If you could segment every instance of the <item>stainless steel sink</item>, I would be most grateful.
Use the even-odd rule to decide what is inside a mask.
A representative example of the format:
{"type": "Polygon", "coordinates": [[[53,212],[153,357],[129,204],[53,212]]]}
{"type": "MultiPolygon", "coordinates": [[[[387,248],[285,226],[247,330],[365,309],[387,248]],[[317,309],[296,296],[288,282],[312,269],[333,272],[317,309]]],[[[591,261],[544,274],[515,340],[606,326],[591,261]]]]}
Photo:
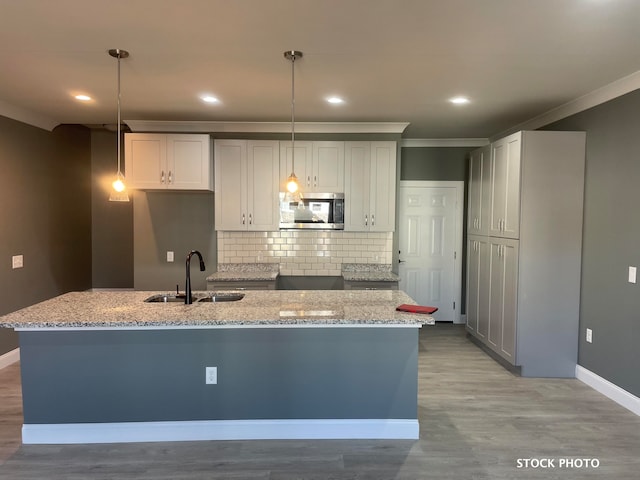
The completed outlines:
{"type": "MultiPolygon", "coordinates": [[[[236,292],[210,292],[206,293],[193,293],[192,298],[194,303],[205,302],[223,302],[238,301],[244,298],[245,294],[236,292]]],[[[145,299],[144,302],[149,303],[185,303],[185,294],[155,294],[145,299]]]]}
{"type": "Polygon", "coordinates": [[[185,294],[155,294],[145,299],[144,302],[151,303],[176,303],[185,302],[185,294]]]}
{"type": "Polygon", "coordinates": [[[216,292],[198,299],[197,302],[227,302],[238,301],[244,298],[245,294],[236,292],[216,292]]]}

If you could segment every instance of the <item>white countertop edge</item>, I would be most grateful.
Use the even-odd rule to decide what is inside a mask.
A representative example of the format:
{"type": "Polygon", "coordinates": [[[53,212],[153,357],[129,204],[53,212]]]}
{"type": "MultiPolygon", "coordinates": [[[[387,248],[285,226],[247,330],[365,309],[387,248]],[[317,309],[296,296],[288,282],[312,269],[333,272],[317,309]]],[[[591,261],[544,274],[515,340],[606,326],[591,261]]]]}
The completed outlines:
{"type": "Polygon", "coordinates": [[[423,324],[417,323],[413,324],[289,324],[267,325],[263,324],[245,325],[172,325],[160,326],[154,325],[110,327],[106,326],[86,327],[14,327],[14,331],[21,332],[66,331],[113,331],[136,330],[174,330],[197,329],[267,329],[290,328],[422,328],[423,324]]]}

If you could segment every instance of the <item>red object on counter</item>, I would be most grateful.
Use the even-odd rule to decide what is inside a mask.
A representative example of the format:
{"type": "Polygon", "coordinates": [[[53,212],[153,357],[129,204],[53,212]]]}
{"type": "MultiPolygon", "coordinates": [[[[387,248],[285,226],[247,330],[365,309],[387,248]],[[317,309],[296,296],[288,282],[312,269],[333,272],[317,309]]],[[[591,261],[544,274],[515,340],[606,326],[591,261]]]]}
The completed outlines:
{"type": "Polygon", "coordinates": [[[397,306],[396,310],[405,312],[414,313],[431,314],[437,311],[438,309],[437,307],[427,306],[415,305],[405,304],[397,306]]]}

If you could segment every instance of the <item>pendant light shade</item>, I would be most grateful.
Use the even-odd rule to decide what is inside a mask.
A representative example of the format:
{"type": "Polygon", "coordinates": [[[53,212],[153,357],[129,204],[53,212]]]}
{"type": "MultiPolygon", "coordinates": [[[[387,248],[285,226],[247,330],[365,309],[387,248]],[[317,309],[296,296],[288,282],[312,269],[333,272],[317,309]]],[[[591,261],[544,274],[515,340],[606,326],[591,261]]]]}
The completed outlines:
{"type": "Polygon", "coordinates": [[[112,184],[112,190],[108,201],[129,202],[129,197],[126,191],[126,187],[124,182],[125,178],[121,171],[121,103],[120,80],[120,59],[129,57],[129,53],[127,51],[119,49],[112,49],[107,53],[111,56],[117,59],[117,172],[116,177],[112,184]]]}
{"type": "Polygon", "coordinates": [[[292,50],[284,52],[284,57],[291,61],[291,126],[292,170],[290,175],[287,180],[287,191],[299,199],[300,194],[298,178],[296,177],[295,173],[295,69],[294,67],[296,59],[302,58],[303,54],[299,51],[292,50]]]}

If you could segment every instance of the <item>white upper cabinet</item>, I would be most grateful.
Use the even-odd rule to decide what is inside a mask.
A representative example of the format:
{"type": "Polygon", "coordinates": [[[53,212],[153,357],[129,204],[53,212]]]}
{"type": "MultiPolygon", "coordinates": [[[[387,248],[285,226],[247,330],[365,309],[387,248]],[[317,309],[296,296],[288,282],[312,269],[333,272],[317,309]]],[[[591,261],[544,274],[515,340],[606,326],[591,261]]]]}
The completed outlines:
{"type": "Polygon", "coordinates": [[[279,179],[279,141],[218,140],[214,141],[216,194],[215,199],[215,230],[241,231],[245,230],[274,231],[279,229],[279,207],[278,203],[279,179]]]}
{"type": "Polygon", "coordinates": [[[488,145],[472,152],[470,156],[469,165],[468,206],[468,216],[467,233],[471,235],[484,235],[488,234],[488,230],[490,181],[490,167],[491,147],[488,145]]]}
{"type": "Polygon", "coordinates": [[[519,238],[520,213],[520,172],[522,137],[523,133],[519,132],[492,143],[490,178],[491,178],[489,235],[506,238],[519,238]]]}
{"type": "Polygon", "coordinates": [[[344,193],[344,142],[321,141],[317,142],[295,141],[295,159],[292,161],[292,142],[283,140],[280,144],[280,175],[281,191],[286,191],[286,180],[293,171],[298,178],[300,183],[301,192],[320,193],[344,193]]]}
{"type": "Polygon", "coordinates": [[[125,170],[126,182],[130,188],[154,190],[161,189],[192,190],[213,190],[213,171],[209,135],[201,134],[147,134],[131,133],[125,135],[125,170]]]}
{"type": "Polygon", "coordinates": [[[388,232],[395,230],[396,151],[396,142],[345,142],[345,231],[388,232]]]}

